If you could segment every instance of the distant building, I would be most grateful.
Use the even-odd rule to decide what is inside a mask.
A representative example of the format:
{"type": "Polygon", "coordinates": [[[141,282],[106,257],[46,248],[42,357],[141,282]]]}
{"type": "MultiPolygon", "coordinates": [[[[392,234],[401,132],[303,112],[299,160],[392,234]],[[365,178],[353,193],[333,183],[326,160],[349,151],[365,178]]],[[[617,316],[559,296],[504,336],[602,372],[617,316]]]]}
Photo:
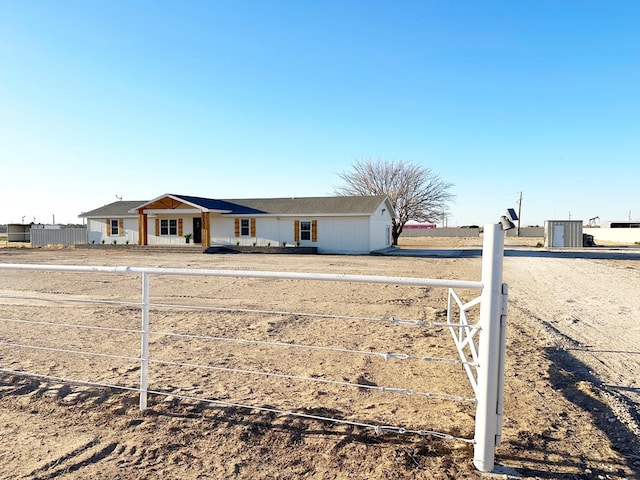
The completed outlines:
{"type": "Polygon", "coordinates": [[[437,228],[437,224],[428,223],[430,224],[424,223],[425,224],[417,223],[408,223],[404,225],[403,230],[417,230],[432,229],[437,228]]]}
{"type": "Polygon", "coordinates": [[[605,221],[600,227],[607,228],[640,228],[640,221],[605,221]]]}

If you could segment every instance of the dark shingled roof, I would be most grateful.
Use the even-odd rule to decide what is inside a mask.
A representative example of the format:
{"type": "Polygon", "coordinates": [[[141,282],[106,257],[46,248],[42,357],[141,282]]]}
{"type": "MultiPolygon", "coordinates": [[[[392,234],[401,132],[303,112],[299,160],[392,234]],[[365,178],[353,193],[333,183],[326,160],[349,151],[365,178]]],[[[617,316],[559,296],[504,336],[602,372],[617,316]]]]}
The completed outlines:
{"type": "Polygon", "coordinates": [[[138,201],[117,201],[99,208],[83,213],[79,216],[80,218],[93,217],[107,218],[110,217],[119,217],[133,215],[129,213],[129,209],[133,209],[146,202],[145,201],[136,200],[138,201]]]}
{"type": "Polygon", "coordinates": [[[230,201],[182,195],[172,194],[172,196],[195,205],[211,210],[217,210],[230,211],[235,214],[247,215],[252,214],[262,214],[267,212],[259,210],[235,203],[231,203],[230,201]]]}
{"type": "MultiPolygon", "coordinates": [[[[223,200],[173,194],[168,195],[201,208],[227,212],[232,215],[248,215],[261,214],[284,215],[307,215],[332,214],[343,215],[354,214],[367,215],[373,213],[380,204],[385,200],[386,196],[353,196],[319,197],[258,198],[254,199],[233,199],[223,200]]],[[[129,211],[136,209],[149,201],[118,201],[83,214],[79,217],[96,217],[103,218],[132,215],[129,211]]]]}
{"type": "Polygon", "coordinates": [[[385,200],[385,196],[340,196],[336,197],[310,197],[276,198],[250,199],[234,199],[226,200],[230,203],[257,210],[265,213],[276,214],[303,214],[307,215],[316,214],[371,214],[385,200]]]}

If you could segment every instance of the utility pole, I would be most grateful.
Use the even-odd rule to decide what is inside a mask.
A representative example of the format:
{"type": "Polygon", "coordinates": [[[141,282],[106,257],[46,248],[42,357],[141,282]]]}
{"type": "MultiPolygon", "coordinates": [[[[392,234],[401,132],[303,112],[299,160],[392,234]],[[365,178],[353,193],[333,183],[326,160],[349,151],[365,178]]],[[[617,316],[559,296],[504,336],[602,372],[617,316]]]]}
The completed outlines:
{"type": "Polygon", "coordinates": [[[521,217],[522,197],[522,191],[521,191],[519,196],[518,205],[518,218],[517,233],[517,237],[521,236],[520,235],[521,217]]]}

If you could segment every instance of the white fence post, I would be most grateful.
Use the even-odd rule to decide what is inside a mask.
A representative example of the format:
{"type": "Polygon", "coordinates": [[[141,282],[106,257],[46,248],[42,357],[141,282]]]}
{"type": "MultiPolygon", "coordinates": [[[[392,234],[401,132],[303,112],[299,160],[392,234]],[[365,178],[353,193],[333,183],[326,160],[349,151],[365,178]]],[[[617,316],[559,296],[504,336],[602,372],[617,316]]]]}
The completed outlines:
{"type": "Polygon", "coordinates": [[[503,309],[503,274],[504,234],[499,224],[486,224],[484,228],[482,267],[482,279],[483,289],[481,294],[479,352],[477,375],[478,383],[474,456],[474,466],[483,473],[493,471],[495,458],[495,449],[498,444],[501,433],[502,407],[502,390],[504,366],[499,364],[505,359],[501,349],[503,345],[502,336],[503,329],[501,325],[503,309]]]}
{"type": "Polygon", "coordinates": [[[141,333],[140,377],[140,410],[145,410],[147,406],[148,375],[149,357],[149,346],[148,342],[149,330],[149,281],[147,272],[142,272],[142,306],[141,333]]]}

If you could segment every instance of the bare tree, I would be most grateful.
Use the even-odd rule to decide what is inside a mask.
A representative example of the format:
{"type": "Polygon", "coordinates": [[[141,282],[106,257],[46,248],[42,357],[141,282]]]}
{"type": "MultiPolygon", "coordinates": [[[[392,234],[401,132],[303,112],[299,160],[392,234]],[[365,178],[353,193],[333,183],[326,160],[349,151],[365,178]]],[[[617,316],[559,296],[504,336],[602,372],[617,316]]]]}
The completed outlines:
{"type": "Polygon", "coordinates": [[[450,191],[452,184],[444,181],[441,177],[430,169],[417,164],[400,160],[381,160],[373,161],[369,159],[361,161],[356,161],[352,166],[352,171],[344,171],[338,174],[344,183],[343,186],[335,188],[335,193],[342,196],[351,195],[387,195],[394,208],[396,216],[392,220],[392,230],[393,244],[396,245],[406,223],[410,220],[425,222],[434,222],[448,211],[448,203],[455,197],[450,191]]]}

